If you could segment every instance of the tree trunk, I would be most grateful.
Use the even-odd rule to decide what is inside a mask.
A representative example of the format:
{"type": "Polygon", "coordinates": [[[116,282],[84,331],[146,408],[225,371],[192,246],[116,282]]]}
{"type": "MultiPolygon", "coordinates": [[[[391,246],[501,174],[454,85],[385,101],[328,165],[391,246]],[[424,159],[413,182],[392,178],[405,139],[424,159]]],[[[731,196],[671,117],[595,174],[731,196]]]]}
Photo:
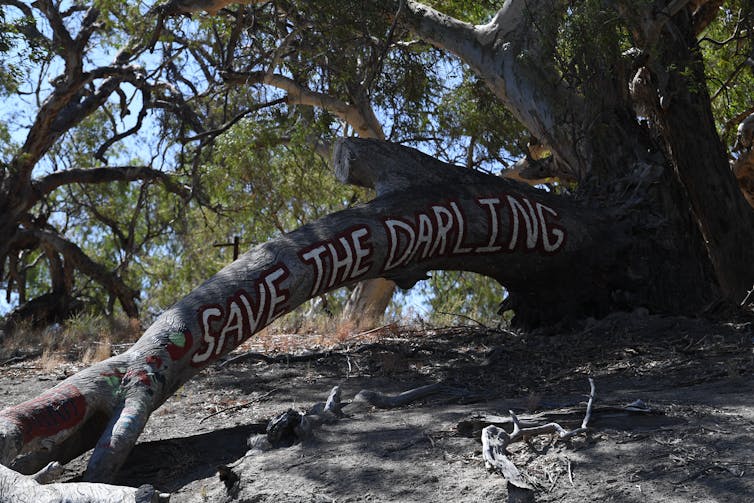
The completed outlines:
{"type": "Polygon", "coordinates": [[[86,476],[89,481],[107,481],[117,472],[143,428],[150,414],[187,380],[275,319],[313,296],[366,278],[385,277],[406,288],[434,269],[468,270],[494,277],[531,305],[517,314],[532,321],[562,319],[571,314],[613,309],[611,290],[625,272],[614,265],[629,237],[630,228],[612,219],[609,213],[582,208],[573,202],[506,179],[447,165],[409,148],[374,141],[342,140],[335,149],[337,177],[344,182],[375,187],[378,198],[361,207],[338,212],[247,252],[163,314],[129,351],[99,363],[73,376],[37,398],[0,412],[0,451],[2,462],[29,474],[52,460],[65,462],[94,445],[86,476]]]}
{"type": "Polygon", "coordinates": [[[356,328],[367,329],[372,328],[379,323],[383,317],[395,291],[396,285],[393,281],[380,278],[375,278],[358,283],[349,297],[342,314],[342,319],[353,323],[356,328]]]}
{"type": "Polygon", "coordinates": [[[722,293],[732,303],[739,304],[754,285],[754,273],[752,247],[754,240],[754,213],[742,194],[739,185],[731,174],[726,152],[717,133],[706,83],[703,60],[696,46],[695,30],[690,13],[682,12],[676,18],[676,23],[667,25],[658,61],[653,65],[662,80],[668,82],[661,91],[661,107],[657,114],[659,127],[676,174],[685,190],[702,234],[722,293]],[[689,134],[689,125],[693,125],[693,134],[689,134]]]}

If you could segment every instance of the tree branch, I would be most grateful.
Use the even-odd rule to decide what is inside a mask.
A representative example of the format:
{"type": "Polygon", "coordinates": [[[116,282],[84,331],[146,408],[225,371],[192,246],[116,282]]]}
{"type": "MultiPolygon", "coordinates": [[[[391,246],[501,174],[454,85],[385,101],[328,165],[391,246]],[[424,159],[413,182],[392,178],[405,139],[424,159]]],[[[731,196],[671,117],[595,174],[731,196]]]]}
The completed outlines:
{"type": "Polygon", "coordinates": [[[693,14],[694,33],[697,35],[701,34],[714,20],[720,12],[720,8],[724,2],[724,0],[707,0],[700,6],[696,10],[693,14]]]}
{"type": "Polygon", "coordinates": [[[278,74],[272,74],[262,71],[245,73],[230,71],[226,71],[221,75],[226,83],[239,85],[264,84],[283,90],[287,93],[287,99],[289,103],[322,108],[332,113],[352,126],[361,137],[367,138],[384,139],[384,133],[374,114],[368,114],[361,108],[353,104],[349,104],[334,97],[326,94],[313,91],[307,88],[288,77],[278,74]]]}
{"type": "Polygon", "coordinates": [[[77,269],[101,285],[119,299],[126,314],[132,318],[138,318],[138,308],[135,301],[140,293],[126,285],[121,278],[107,270],[104,266],[95,262],[79,247],[53,232],[37,229],[23,229],[18,232],[19,239],[27,237],[39,240],[49,245],[66,258],[66,263],[70,262],[77,269]]]}
{"type": "Polygon", "coordinates": [[[167,173],[145,166],[123,166],[121,167],[108,167],[85,169],[74,169],[52,173],[32,183],[39,198],[61,186],[75,183],[90,184],[108,183],[116,181],[155,180],[160,182],[168,191],[186,199],[191,197],[190,189],[178,184],[167,173]]]}
{"type": "Polygon", "coordinates": [[[581,127],[590,123],[584,116],[583,100],[552,77],[557,74],[554,69],[555,29],[558,24],[546,20],[560,15],[565,3],[539,0],[507,0],[491,21],[484,25],[474,25],[460,21],[413,0],[409,0],[404,18],[409,29],[429,43],[456,55],[474,71],[513,114],[532,134],[551,147],[558,160],[570,168],[589,163],[583,161],[585,156],[572,137],[574,125],[581,127]],[[552,27],[542,31],[541,26],[552,27]]]}
{"type": "Polygon", "coordinates": [[[288,102],[287,96],[285,97],[263,103],[257,104],[248,109],[241,112],[224,124],[218,128],[200,133],[192,137],[181,139],[185,143],[200,140],[209,137],[214,137],[223,133],[244,118],[252,113],[265,108],[288,102]]]}

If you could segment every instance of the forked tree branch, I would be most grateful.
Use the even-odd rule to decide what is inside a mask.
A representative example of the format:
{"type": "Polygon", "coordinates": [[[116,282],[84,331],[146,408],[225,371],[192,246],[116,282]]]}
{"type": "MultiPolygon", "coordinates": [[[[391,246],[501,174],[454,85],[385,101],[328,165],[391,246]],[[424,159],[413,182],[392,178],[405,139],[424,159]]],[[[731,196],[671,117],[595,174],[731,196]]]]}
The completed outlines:
{"type": "Polygon", "coordinates": [[[348,123],[364,138],[384,139],[384,133],[372,110],[364,110],[368,105],[362,107],[347,103],[330,95],[310,90],[303,85],[288,77],[278,74],[262,71],[245,73],[228,71],[223,73],[223,78],[226,83],[240,85],[264,84],[286,91],[288,103],[321,108],[330,112],[348,123]]]}
{"type": "Polygon", "coordinates": [[[116,274],[108,270],[102,265],[92,260],[81,248],[53,232],[37,229],[21,229],[17,234],[17,239],[22,240],[27,239],[38,240],[49,245],[66,258],[66,264],[70,263],[74,267],[100,284],[118,298],[126,314],[130,317],[138,318],[138,308],[136,302],[138,291],[131,288],[116,274]]]}
{"type": "Polygon", "coordinates": [[[564,165],[574,169],[585,155],[572,140],[573,127],[582,127],[590,122],[584,115],[583,99],[554,78],[555,24],[551,18],[563,15],[566,4],[558,0],[507,0],[491,21],[483,25],[474,25],[460,21],[413,0],[408,0],[406,13],[403,18],[409,29],[429,43],[456,55],[486,82],[495,95],[530,132],[548,146],[564,165]]]}

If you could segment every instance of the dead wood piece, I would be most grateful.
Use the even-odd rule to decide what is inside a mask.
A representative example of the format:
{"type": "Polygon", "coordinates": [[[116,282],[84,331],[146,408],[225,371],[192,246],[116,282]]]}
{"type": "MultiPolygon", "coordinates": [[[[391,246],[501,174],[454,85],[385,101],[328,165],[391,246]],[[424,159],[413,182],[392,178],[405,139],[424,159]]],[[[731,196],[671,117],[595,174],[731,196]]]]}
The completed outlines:
{"type": "Polygon", "coordinates": [[[302,430],[303,436],[308,438],[312,432],[312,428],[320,424],[327,424],[335,422],[344,415],[342,410],[341,399],[341,390],[339,386],[335,386],[331,391],[326,402],[321,402],[314,405],[310,408],[302,418],[300,427],[302,430]]]}
{"type": "Polygon", "coordinates": [[[209,419],[225,412],[229,412],[239,410],[248,407],[253,404],[261,401],[266,399],[274,393],[278,392],[278,389],[273,389],[268,392],[260,396],[246,402],[222,409],[215,412],[206,416],[200,420],[200,424],[209,419]]]}
{"type": "MultiPolygon", "coordinates": [[[[642,429],[667,426],[678,423],[679,419],[665,416],[662,411],[650,408],[639,399],[635,402],[624,406],[612,405],[592,406],[592,416],[589,422],[593,427],[623,429],[637,428],[642,429]]],[[[556,423],[565,428],[575,428],[584,421],[579,416],[584,408],[572,407],[558,409],[545,411],[534,414],[516,417],[521,428],[529,428],[548,423],[556,423]]],[[[470,438],[478,438],[485,426],[491,425],[502,427],[513,425],[514,421],[513,416],[501,416],[492,414],[474,415],[457,423],[456,430],[459,435],[470,438]]]]}
{"type": "Polygon", "coordinates": [[[232,363],[239,363],[249,361],[262,361],[268,364],[284,364],[308,362],[328,357],[332,355],[332,350],[320,352],[306,352],[299,354],[283,354],[272,356],[263,353],[251,351],[230,358],[218,364],[216,368],[222,368],[232,363]]]}
{"type": "Polygon", "coordinates": [[[267,429],[267,438],[269,442],[274,448],[285,447],[289,447],[295,444],[298,439],[295,429],[300,426],[303,414],[293,409],[288,410],[269,421],[267,429]]]}
{"type": "Polygon", "coordinates": [[[341,390],[339,386],[335,386],[331,391],[325,404],[324,410],[331,412],[335,414],[342,414],[341,409],[341,390]]]}
{"type": "Polygon", "coordinates": [[[483,458],[487,469],[498,472],[507,480],[509,488],[509,501],[533,501],[534,488],[524,477],[516,466],[507,456],[507,446],[515,442],[527,439],[535,435],[557,433],[558,439],[563,440],[587,431],[589,421],[591,417],[595,391],[594,381],[590,378],[590,393],[585,414],[580,426],[574,429],[567,429],[555,422],[544,424],[524,427],[513,411],[509,411],[513,425],[513,430],[510,434],[500,427],[492,425],[485,427],[482,431],[483,458]],[[511,485],[515,488],[511,491],[511,485]]]}
{"type": "Polygon", "coordinates": [[[240,476],[229,467],[224,465],[217,466],[217,472],[219,480],[223,482],[228,492],[233,492],[240,484],[240,476]]]}
{"type": "Polygon", "coordinates": [[[64,472],[64,468],[62,464],[56,461],[54,461],[49,463],[43,468],[32,476],[35,481],[40,484],[47,484],[51,482],[60,476],[64,472]]]}
{"type": "Polygon", "coordinates": [[[248,438],[247,443],[248,450],[245,455],[248,456],[258,453],[267,451],[273,449],[273,447],[270,443],[266,434],[256,434],[258,435],[253,435],[248,438]]]}
{"type": "Polygon", "coordinates": [[[348,406],[351,408],[360,404],[367,404],[377,408],[382,408],[387,409],[405,406],[430,396],[442,393],[455,395],[463,397],[469,394],[464,390],[447,386],[441,383],[434,383],[406,391],[396,395],[389,395],[381,392],[370,390],[362,390],[355,396],[353,402],[348,406]]]}
{"type": "Polygon", "coordinates": [[[30,359],[36,358],[42,355],[42,351],[35,351],[27,353],[13,356],[1,362],[0,361],[0,366],[4,366],[9,364],[21,362],[30,359]]]}
{"type": "MultiPolygon", "coordinates": [[[[169,494],[159,494],[152,486],[146,485],[136,488],[96,483],[59,483],[44,485],[35,480],[36,476],[25,476],[0,464],[0,501],[6,502],[25,501],[37,501],[47,503],[121,503],[125,502],[148,503],[168,502],[169,494]]],[[[49,472],[58,469],[51,466],[49,472]]]]}
{"type": "Polygon", "coordinates": [[[315,403],[305,414],[291,408],[269,421],[266,435],[256,435],[249,438],[247,442],[249,449],[247,455],[276,448],[289,447],[312,437],[316,428],[322,424],[327,424],[335,422],[344,415],[344,409],[351,410],[360,404],[365,404],[380,408],[394,408],[410,404],[418,400],[437,393],[445,393],[463,396],[468,393],[464,390],[457,389],[439,383],[435,383],[406,391],[394,396],[375,391],[365,390],[360,391],[351,403],[344,407],[341,402],[341,388],[337,386],[333,387],[326,402],[315,403]]]}
{"type": "Polygon", "coordinates": [[[495,426],[488,426],[483,430],[482,437],[482,451],[485,462],[485,467],[491,471],[496,471],[502,475],[510,484],[523,489],[533,490],[534,489],[524,478],[516,466],[506,455],[506,448],[513,441],[510,435],[504,430],[495,426]]]}

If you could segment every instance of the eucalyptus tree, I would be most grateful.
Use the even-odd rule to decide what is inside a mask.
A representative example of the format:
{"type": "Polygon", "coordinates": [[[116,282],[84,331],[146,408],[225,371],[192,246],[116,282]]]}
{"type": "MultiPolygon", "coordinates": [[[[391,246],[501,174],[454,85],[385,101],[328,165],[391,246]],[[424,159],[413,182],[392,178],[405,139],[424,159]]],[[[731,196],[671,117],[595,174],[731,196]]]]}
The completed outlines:
{"type": "MultiPolygon", "coordinates": [[[[382,42],[365,20],[356,32],[376,38],[377,67],[384,69],[392,53],[428,44],[459,59],[530,136],[520,171],[559,179],[548,191],[449,163],[399,144],[364,138],[340,138],[334,143],[333,166],[339,181],[375,190],[374,200],[336,212],[252,248],[166,311],[129,351],[88,368],[35,399],[0,412],[0,452],[3,462],[31,472],[51,459],[67,459],[95,445],[85,477],[92,481],[110,478],[124,461],[152,412],[190,377],[223,356],[269,322],[312,297],[355,282],[382,276],[408,288],[434,270],[466,270],[493,277],[507,288],[503,309],[510,309],[521,326],[533,326],[639,307],[655,312],[686,313],[749,307],[753,277],[754,213],[742,191],[753,141],[746,98],[751,81],[753,17],[750,1],[506,0],[484,24],[459,20],[466,12],[461,2],[437,2],[449,15],[416,1],[359,2],[357,8],[329,12],[309,3],[269,2],[228,9],[227,3],[173,1],[159,8],[159,40],[176,41],[173,15],[203,10],[238,21],[244,12],[264,12],[290,34],[289,20],[307,23],[303,31],[325,37],[332,22],[362,12],[381,27],[382,42]],[[725,51],[735,64],[704,60],[716,50],[725,51]],[[60,416],[60,422],[40,420],[60,416]]],[[[306,62],[319,56],[337,58],[337,54],[315,51],[281,73],[242,65],[241,55],[225,56],[235,61],[219,70],[222,78],[253,93],[257,85],[287,85],[285,98],[307,106],[328,101],[335,116],[350,124],[349,113],[363,114],[355,129],[372,127],[372,116],[361,92],[369,79],[357,80],[348,95],[320,94],[321,74],[306,76],[306,62]]],[[[289,41],[274,47],[272,62],[295,58],[310,46],[289,41]]],[[[363,67],[368,52],[352,59],[350,73],[363,67]]],[[[262,35],[248,38],[248,47],[265,43],[262,35]]],[[[475,153],[479,141],[466,136],[466,145],[475,153]]],[[[322,138],[310,139],[311,150],[319,148],[322,138]]],[[[240,28],[254,31],[253,18],[240,28]]]]}
{"type": "MultiPolygon", "coordinates": [[[[432,118],[450,85],[446,85],[448,68],[437,66],[449,59],[426,44],[399,42],[406,30],[379,14],[377,8],[351,11],[345,19],[338,2],[322,2],[316,18],[308,18],[294,3],[230,6],[213,17],[173,17],[177,8],[171,4],[152,6],[97,2],[88,8],[85,4],[4,2],[4,51],[7,56],[3,74],[6,107],[3,194],[3,236],[0,260],[8,300],[16,292],[20,307],[9,318],[44,323],[63,320],[75,310],[87,308],[111,313],[119,308],[132,318],[139,315],[139,304],[155,312],[195,283],[186,283],[215,272],[223,263],[210,244],[240,233],[244,242],[257,242],[294,227],[294,221],[321,216],[321,211],[296,211],[289,197],[289,209],[293,210],[274,229],[249,231],[247,220],[224,190],[229,184],[217,185],[216,160],[241,136],[259,151],[266,148],[295,164],[301,144],[315,144],[309,153],[317,152],[326,161],[334,137],[352,134],[407,143],[425,142],[438,154],[458,150],[448,144],[454,137],[437,131],[438,120],[432,118]],[[193,276],[163,273],[181,266],[193,254],[193,276]]],[[[363,321],[378,319],[393,291],[393,282],[376,279],[356,287],[345,315],[363,321]]],[[[275,168],[247,159],[257,178],[268,177],[254,188],[267,194],[251,194],[262,203],[269,194],[280,201],[278,176],[288,176],[275,168]]],[[[298,204],[299,210],[336,208],[344,198],[329,189],[306,195],[311,204],[298,204]]],[[[247,205],[248,210],[265,212],[264,205],[247,205]]],[[[500,148],[491,150],[499,158],[500,148]]]]}

